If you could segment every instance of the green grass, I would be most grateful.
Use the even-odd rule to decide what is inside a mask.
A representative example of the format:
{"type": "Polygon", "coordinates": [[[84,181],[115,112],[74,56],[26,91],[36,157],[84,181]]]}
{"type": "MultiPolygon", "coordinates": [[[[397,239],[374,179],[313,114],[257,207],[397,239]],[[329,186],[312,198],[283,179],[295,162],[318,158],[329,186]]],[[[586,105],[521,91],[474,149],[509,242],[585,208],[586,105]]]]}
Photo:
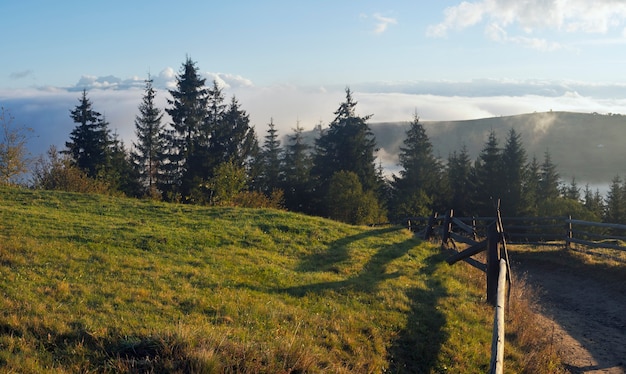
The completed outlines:
{"type": "MultiPolygon", "coordinates": [[[[282,211],[179,205],[93,195],[0,188],[0,372],[159,372],[252,373],[307,372],[358,373],[483,373],[488,369],[493,311],[484,301],[484,275],[465,264],[447,265],[437,246],[419,241],[401,227],[365,228],[282,211]]],[[[522,371],[518,361],[506,364],[513,371],[522,371]]]]}

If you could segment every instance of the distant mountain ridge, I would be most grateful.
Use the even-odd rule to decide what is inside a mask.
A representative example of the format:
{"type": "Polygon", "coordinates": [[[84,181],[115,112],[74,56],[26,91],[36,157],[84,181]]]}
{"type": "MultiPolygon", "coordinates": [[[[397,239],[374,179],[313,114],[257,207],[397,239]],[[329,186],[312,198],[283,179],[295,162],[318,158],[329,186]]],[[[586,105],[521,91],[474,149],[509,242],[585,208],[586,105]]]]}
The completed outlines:
{"type": "MultiPolygon", "coordinates": [[[[573,176],[581,188],[587,183],[591,185],[608,185],[615,175],[626,176],[626,116],[618,114],[608,114],[564,112],[537,112],[527,114],[458,121],[426,121],[422,122],[432,143],[435,154],[445,161],[454,150],[458,151],[465,145],[474,161],[484,146],[490,131],[494,130],[502,148],[505,143],[509,132],[512,127],[520,134],[529,159],[536,156],[540,164],[543,160],[545,151],[549,152],[564,182],[569,183],[573,176]]],[[[390,123],[370,123],[383,159],[389,164],[397,164],[397,155],[404,140],[409,121],[390,123]]]]}

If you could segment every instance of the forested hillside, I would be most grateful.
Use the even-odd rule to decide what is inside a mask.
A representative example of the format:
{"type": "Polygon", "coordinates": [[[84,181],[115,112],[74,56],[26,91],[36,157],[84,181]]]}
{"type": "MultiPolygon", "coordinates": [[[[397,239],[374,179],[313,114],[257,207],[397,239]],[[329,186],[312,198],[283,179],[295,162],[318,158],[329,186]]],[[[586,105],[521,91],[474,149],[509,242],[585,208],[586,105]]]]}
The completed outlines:
{"type": "MultiPolygon", "coordinates": [[[[477,157],[491,130],[494,130],[499,138],[503,139],[512,127],[519,134],[529,156],[536,155],[539,159],[548,149],[564,181],[569,182],[574,176],[582,186],[587,183],[596,186],[607,186],[615,175],[624,175],[626,171],[624,163],[623,145],[626,141],[626,116],[615,114],[602,115],[595,113],[547,112],[459,121],[423,121],[422,123],[432,143],[436,155],[445,159],[451,153],[459,150],[465,145],[471,158],[477,157]]],[[[371,126],[379,145],[388,155],[397,155],[409,121],[402,123],[372,123],[371,126]]]]}
{"type": "MultiPolygon", "coordinates": [[[[623,116],[548,112],[470,121],[422,123],[416,113],[406,124],[371,124],[371,115],[360,115],[354,93],[347,87],[345,99],[334,112],[334,119],[307,134],[298,124],[289,134],[279,134],[271,118],[265,134],[257,134],[242,103],[234,96],[229,100],[216,81],[210,83],[200,76],[196,62],[187,57],[176,78],[176,86],[164,93],[156,92],[149,75],[135,121],[136,140],[128,146],[110,128],[110,124],[84,89],[69,117],[77,126],[70,132],[64,150],[50,149],[48,158],[34,165],[32,188],[115,194],[189,204],[280,208],[357,224],[400,222],[411,216],[422,216],[452,208],[460,215],[492,215],[495,200],[502,199],[502,213],[508,216],[569,214],[581,219],[626,222],[626,183],[619,175],[623,168],[620,157],[623,116]],[[155,96],[167,95],[167,107],[157,107],[155,96]],[[395,166],[392,176],[382,164],[395,166]],[[598,183],[609,187],[600,192],[598,183]]],[[[7,165],[24,165],[15,160],[22,143],[13,141],[0,148],[0,159],[7,165]]],[[[20,168],[4,168],[1,182],[11,184],[20,168]]],[[[9,121],[0,119],[5,129],[9,121]]]]}

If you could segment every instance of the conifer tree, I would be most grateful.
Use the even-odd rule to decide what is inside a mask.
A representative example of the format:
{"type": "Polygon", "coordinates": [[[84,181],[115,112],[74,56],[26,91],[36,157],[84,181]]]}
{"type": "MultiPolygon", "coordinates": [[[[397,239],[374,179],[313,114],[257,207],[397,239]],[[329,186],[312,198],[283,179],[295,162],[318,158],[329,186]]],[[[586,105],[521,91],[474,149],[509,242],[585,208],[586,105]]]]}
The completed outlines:
{"type": "Polygon", "coordinates": [[[224,152],[221,156],[223,161],[232,161],[236,166],[250,168],[252,160],[258,156],[259,149],[258,142],[254,128],[250,126],[249,115],[242,108],[234,95],[224,115],[222,123],[224,130],[224,137],[219,141],[224,152]]]}
{"type": "Polygon", "coordinates": [[[475,164],[475,189],[474,194],[476,203],[477,213],[486,216],[494,214],[494,202],[501,198],[502,192],[502,151],[499,147],[497,138],[494,131],[491,131],[487,140],[475,164]]]}
{"type": "Polygon", "coordinates": [[[282,179],[281,170],[282,151],[273,119],[270,119],[270,121],[264,143],[261,150],[258,158],[260,163],[258,181],[261,191],[268,195],[274,190],[280,188],[282,179]]]}
{"type": "Polygon", "coordinates": [[[552,161],[549,151],[544,152],[544,160],[541,166],[541,176],[539,186],[539,201],[540,203],[556,199],[560,197],[560,177],[557,171],[557,167],[552,161]]]}
{"type": "Polygon", "coordinates": [[[527,170],[525,179],[524,184],[526,190],[527,212],[528,215],[532,216],[536,215],[539,209],[539,204],[538,206],[540,200],[539,196],[540,192],[541,174],[541,167],[536,157],[534,155],[532,159],[527,165],[525,170],[527,170]]]}
{"type": "Polygon", "coordinates": [[[121,192],[130,197],[138,197],[142,195],[143,191],[140,175],[132,161],[132,156],[126,149],[124,144],[115,132],[111,140],[110,151],[110,155],[106,172],[108,181],[112,189],[121,192]]]}
{"type": "Polygon", "coordinates": [[[618,174],[612,180],[612,181],[606,196],[605,208],[604,221],[610,223],[616,223],[620,224],[626,222],[626,199],[623,186],[622,185],[622,181],[618,174]]]}
{"type": "Polygon", "coordinates": [[[373,191],[377,194],[380,184],[377,175],[374,152],[376,143],[374,136],[367,123],[371,116],[360,117],[354,112],[357,102],[353,100],[351,90],[346,88],[346,101],[342,103],[335,113],[335,118],[330,124],[329,128],[322,130],[315,142],[314,163],[312,170],[312,175],[315,180],[317,197],[320,209],[319,214],[325,215],[327,210],[323,202],[328,189],[331,177],[337,172],[341,171],[352,172],[356,174],[364,191],[373,191]]]}
{"type": "Polygon", "coordinates": [[[166,109],[172,120],[170,124],[171,128],[167,133],[167,151],[166,155],[167,177],[163,179],[162,188],[167,194],[180,194],[183,198],[188,199],[193,189],[202,182],[202,152],[197,152],[201,145],[201,132],[204,122],[207,117],[207,103],[208,91],[205,85],[205,79],[200,77],[196,64],[188,56],[176,78],[176,89],[168,91],[172,98],[167,100],[171,107],[166,109]]]}
{"type": "Polygon", "coordinates": [[[595,194],[590,188],[589,184],[586,184],[584,189],[583,204],[586,209],[591,213],[596,220],[601,220],[603,216],[604,208],[604,204],[602,196],[600,194],[599,189],[596,189],[595,194]]]}
{"type": "Polygon", "coordinates": [[[450,206],[454,211],[456,216],[467,216],[471,215],[474,209],[474,204],[472,200],[472,183],[471,179],[473,172],[473,168],[466,145],[463,145],[459,153],[455,151],[449,156],[447,166],[447,173],[448,185],[450,189],[450,206]]]}
{"type": "Polygon", "coordinates": [[[134,166],[138,173],[140,181],[145,187],[149,194],[154,195],[157,190],[157,184],[161,173],[162,159],[165,152],[164,133],[164,128],[161,122],[163,115],[156,106],[155,102],[156,92],[152,85],[153,81],[149,75],[145,87],[143,99],[139,107],[139,114],[135,119],[135,133],[138,140],[133,144],[134,148],[131,154],[134,166]]]}
{"type": "Polygon", "coordinates": [[[528,212],[527,188],[525,185],[526,176],[527,172],[526,168],[527,156],[521,140],[521,136],[512,128],[509,133],[505,146],[502,153],[502,175],[503,181],[502,185],[503,189],[501,196],[501,213],[510,216],[525,216],[528,212]]]}
{"type": "Polygon", "coordinates": [[[562,192],[562,196],[565,198],[578,202],[580,201],[580,195],[581,191],[579,186],[578,185],[575,177],[572,177],[570,184],[564,187],[562,192]]]}
{"type": "Polygon", "coordinates": [[[92,104],[87,95],[87,91],[83,90],[79,103],[70,113],[70,117],[77,125],[70,134],[70,141],[65,143],[67,150],[63,152],[71,156],[72,164],[84,172],[91,178],[96,178],[103,169],[107,166],[109,154],[110,136],[107,122],[103,120],[100,113],[92,109],[92,104]]]}
{"type": "Polygon", "coordinates": [[[420,122],[416,112],[406,132],[406,137],[400,149],[399,164],[402,168],[399,177],[394,177],[393,183],[395,212],[404,216],[414,216],[421,212],[430,212],[434,207],[426,202],[436,200],[441,190],[441,166],[438,159],[433,155],[433,148],[424,128],[420,122]],[[427,195],[428,199],[422,197],[427,195]]]}
{"type": "Polygon", "coordinates": [[[303,134],[303,130],[298,121],[292,135],[288,135],[288,142],[285,148],[283,160],[283,170],[284,182],[283,186],[285,201],[285,207],[290,210],[302,212],[312,212],[310,205],[311,195],[310,175],[312,164],[312,159],[310,153],[310,148],[305,139],[303,134]]]}

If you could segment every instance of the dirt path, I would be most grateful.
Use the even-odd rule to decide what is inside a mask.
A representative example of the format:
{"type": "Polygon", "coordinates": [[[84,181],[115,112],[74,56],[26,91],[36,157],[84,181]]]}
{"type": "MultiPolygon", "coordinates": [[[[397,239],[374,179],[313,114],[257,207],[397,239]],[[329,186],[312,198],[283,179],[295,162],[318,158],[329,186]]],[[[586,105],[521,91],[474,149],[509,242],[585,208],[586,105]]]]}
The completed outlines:
{"type": "MultiPolygon", "coordinates": [[[[572,373],[626,373],[626,297],[624,283],[618,285],[585,278],[583,274],[578,274],[570,270],[560,269],[551,264],[546,264],[533,259],[516,259],[512,256],[513,271],[518,277],[526,274],[528,282],[538,290],[538,303],[542,309],[543,320],[537,322],[544,324],[547,334],[552,334],[555,346],[567,367],[572,373]]],[[[626,278],[621,282],[626,282],[626,278]]]]}

